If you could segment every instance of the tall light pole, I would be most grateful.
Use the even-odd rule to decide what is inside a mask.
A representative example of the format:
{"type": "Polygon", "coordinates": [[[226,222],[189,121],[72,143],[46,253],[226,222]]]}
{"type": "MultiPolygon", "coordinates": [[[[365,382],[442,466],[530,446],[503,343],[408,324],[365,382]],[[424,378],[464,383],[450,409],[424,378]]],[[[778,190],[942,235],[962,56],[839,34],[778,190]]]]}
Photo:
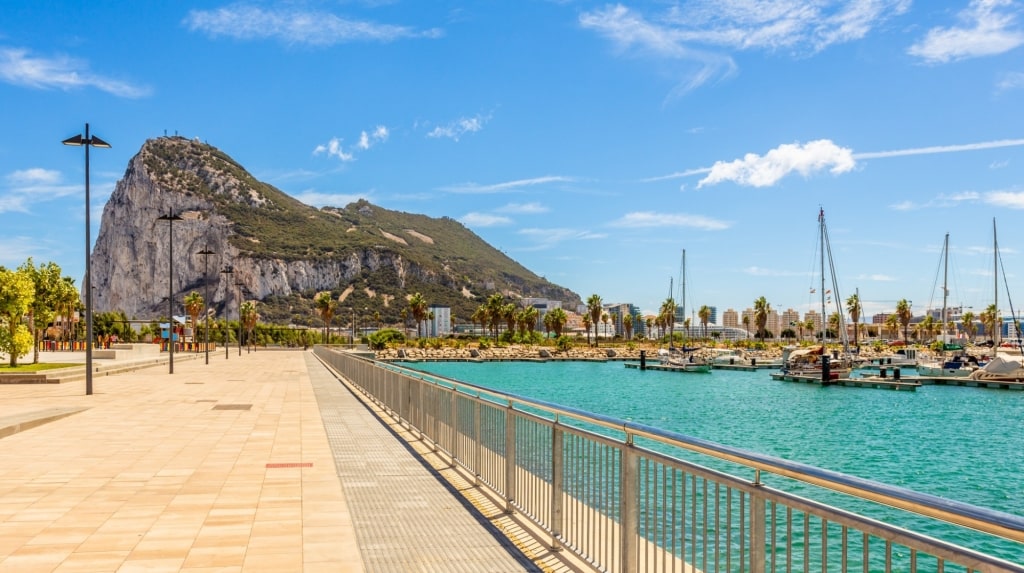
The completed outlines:
{"type": "Polygon", "coordinates": [[[169,227],[169,272],[168,276],[169,282],[168,309],[169,307],[169,374],[173,374],[174,356],[174,341],[173,292],[173,222],[182,220],[182,218],[174,213],[173,208],[168,213],[157,218],[158,221],[168,221],[169,227]]]}
{"type": "Polygon", "coordinates": [[[204,329],[205,363],[209,365],[209,296],[208,292],[209,286],[207,261],[209,255],[216,254],[210,250],[204,244],[204,249],[196,254],[203,256],[204,262],[204,319],[205,327],[204,329]]]}
{"type": "Polygon", "coordinates": [[[351,310],[352,318],[352,331],[351,342],[353,349],[355,345],[356,322],[355,324],[355,309],[353,306],[351,310]]]}
{"type": "Polygon", "coordinates": [[[90,254],[91,248],[90,213],[90,147],[105,148],[111,148],[110,144],[95,136],[90,136],[88,123],[86,123],[84,137],[80,134],[62,141],[64,145],[85,147],[85,267],[86,271],[84,284],[86,324],[86,395],[92,395],[92,294],[90,254]]]}
{"type": "Polygon", "coordinates": [[[243,328],[240,308],[241,306],[241,300],[242,294],[241,289],[245,284],[239,281],[235,283],[235,286],[238,287],[239,300],[238,309],[239,328],[238,347],[239,356],[243,355],[242,354],[242,338],[243,328]]]}
{"type": "MultiPolygon", "coordinates": [[[[225,352],[225,358],[229,359],[229,340],[227,334],[230,330],[228,326],[230,304],[228,304],[229,300],[230,288],[230,281],[229,286],[225,290],[226,294],[225,313],[225,334],[224,338],[225,352]]],[[[233,267],[227,265],[220,273],[228,277],[229,281],[233,273],[233,267]]]]}

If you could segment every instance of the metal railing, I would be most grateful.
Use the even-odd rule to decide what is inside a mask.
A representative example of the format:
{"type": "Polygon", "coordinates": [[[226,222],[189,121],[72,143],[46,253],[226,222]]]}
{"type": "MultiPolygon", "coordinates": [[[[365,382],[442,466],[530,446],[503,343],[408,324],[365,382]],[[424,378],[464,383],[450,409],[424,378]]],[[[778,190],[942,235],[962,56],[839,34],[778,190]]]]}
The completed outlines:
{"type": "Polygon", "coordinates": [[[642,571],[673,572],[905,571],[1024,572],[1024,565],[1006,560],[1024,561],[1024,518],[625,421],[513,395],[354,356],[318,346],[315,355],[381,407],[474,475],[479,483],[503,496],[507,511],[519,511],[550,534],[550,548],[571,550],[600,570],[627,573],[642,571]],[[986,553],[763,484],[762,471],[844,494],[862,504],[878,504],[983,534],[995,549],[986,553]],[[688,459],[696,454],[737,467],[728,473],[688,459]],[[732,474],[749,472],[750,480],[732,474]]]}

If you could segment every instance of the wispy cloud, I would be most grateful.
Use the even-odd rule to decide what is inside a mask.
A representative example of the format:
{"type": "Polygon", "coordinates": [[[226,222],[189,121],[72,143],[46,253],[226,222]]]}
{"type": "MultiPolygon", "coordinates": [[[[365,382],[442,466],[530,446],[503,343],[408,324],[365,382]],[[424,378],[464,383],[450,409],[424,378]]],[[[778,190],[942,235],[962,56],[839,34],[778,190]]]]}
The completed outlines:
{"type": "Polygon", "coordinates": [[[1012,0],[972,0],[968,7],[957,14],[960,25],[948,27],[937,27],[929,30],[924,39],[907,49],[909,54],[920,58],[929,63],[944,63],[966,59],[1000,54],[1010,51],[1024,44],[1024,31],[1016,26],[1017,4],[1012,0]]]}
{"type": "Polygon", "coordinates": [[[467,183],[439,188],[439,190],[451,193],[470,194],[489,194],[521,190],[523,188],[546,184],[573,182],[575,178],[560,176],[544,176],[535,178],[518,180],[488,185],[482,185],[474,183],[467,183]]]}
{"type": "Polygon", "coordinates": [[[234,5],[213,10],[191,10],[183,23],[189,30],[205,33],[211,37],[227,37],[242,40],[276,39],[291,44],[305,44],[315,46],[327,46],[362,41],[390,42],[410,38],[438,38],[444,34],[438,29],[419,30],[410,27],[355,20],[324,12],[295,10],[286,8],[264,9],[254,6],[234,5]]]}
{"type": "Polygon", "coordinates": [[[985,203],[997,206],[1015,209],[1024,209],[1024,191],[998,191],[985,194],[983,199],[985,203]]]}
{"type": "Polygon", "coordinates": [[[478,114],[472,117],[463,117],[443,125],[435,126],[432,130],[427,133],[427,137],[434,138],[446,138],[458,141],[463,136],[468,133],[474,133],[480,131],[491,117],[478,114]]]}
{"type": "Polygon", "coordinates": [[[695,228],[705,230],[723,230],[731,227],[731,223],[702,216],[678,213],[642,212],[632,212],[610,223],[610,226],[625,228],[677,227],[695,228]]]}
{"type": "Polygon", "coordinates": [[[81,193],[83,188],[80,184],[66,184],[62,182],[62,175],[57,171],[38,168],[30,168],[12,172],[4,177],[5,186],[0,195],[0,212],[29,212],[31,204],[54,200],[67,196],[81,193]]]}
{"type": "Polygon", "coordinates": [[[744,0],[693,0],[682,5],[674,2],[666,12],[646,13],[618,4],[582,13],[579,19],[580,25],[605,37],[622,50],[662,59],[694,62],[697,66],[675,90],[676,94],[684,93],[715,79],[726,77],[735,72],[736,64],[723,50],[790,50],[797,53],[815,53],[832,45],[861,39],[882,22],[907,11],[911,0],[819,0],[815,2],[800,0],[778,0],[771,2],[744,0]]]}
{"type": "Polygon", "coordinates": [[[882,274],[862,274],[853,278],[858,281],[862,280],[880,282],[891,282],[897,280],[897,279],[891,276],[882,274]]]}
{"type": "Polygon", "coordinates": [[[839,174],[852,170],[856,164],[851,149],[839,147],[829,140],[818,140],[803,144],[785,144],[769,151],[763,156],[749,153],[742,158],[728,162],[718,161],[711,168],[707,176],[698,183],[698,188],[731,180],[741,185],[759,187],[771,186],[794,171],[806,176],[826,169],[834,174],[839,174]]]}
{"type": "Polygon", "coordinates": [[[886,151],[857,153],[852,154],[854,159],[865,159],[884,158],[930,154],[982,150],[1024,145],[1024,139],[1009,139],[958,145],[935,146],[886,151]]]}
{"type": "Polygon", "coordinates": [[[566,228],[525,228],[519,230],[518,234],[522,235],[533,241],[534,245],[531,247],[516,249],[522,251],[532,251],[549,249],[554,247],[560,243],[567,241],[584,240],[594,240],[607,238],[607,234],[594,232],[586,230],[581,230],[566,228]]]}
{"type": "Polygon", "coordinates": [[[892,210],[907,211],[918,210],[928,208],[949,208],[959,206],[966,202],[975,202],[983,197],[980,193],[972,191],[965,191],[960,193],[948,194],[941,194],[929,200],[922,202],[905,201],[890,205],[892,210]]]}
{"type": "Polygon", "coordinates": [[[465,225],[471,227],[487,227],[512,224],[513,220],[507,217],[483,213],[472,212],[465,215],[458,220],[465,225]]]}
{"type": "Polygon", "coordinates": [[[10,84],[39,89],[58,89],[66,91],[85,88],[95,88],[119,97],[130,98],[141,98],[151,94],[150,88],[115,79],[90,72],[87,63],[80,60],[64,56],[40,57],[30,55],[28,50],[16,48],[0,48],[0,80],[10,84]]]}
{"type": "Polygon", "coordinates": [[[325,144],[318,145],[314,148],[313,155],[325,154],[329,157],[336,157],[343,162],[355,161],[355,150],[364,151],[369,149],[378,143],[386,141],[389,136],[389,130],[384,126],[378,126],[370,132],[362,131],[356,144],[346,149],[341,138],[335,137],[330,140],[325,144]]]}
{"type": "Polygon", "coordinates": [[[1024,72],[1009,72],[1004,74],[996,84],[996,89],[998,93],[1024,88],[1024,72]]]}
{"type": "Polygon", "coordinates": [[[495,210],[500,213],[521,214],[539,214],[549,212],[548,208],[536,202],[529,203],[510,203],[495,210]]]}
{"type": "Polygon", "coordinates": [[[317,207],[333,206],[334,207],[343,207],[360,199],[372,199],[369,194],[340,194],[322,192],[310,189],[293,195],[293,197],[305,204],[317,207]]]}

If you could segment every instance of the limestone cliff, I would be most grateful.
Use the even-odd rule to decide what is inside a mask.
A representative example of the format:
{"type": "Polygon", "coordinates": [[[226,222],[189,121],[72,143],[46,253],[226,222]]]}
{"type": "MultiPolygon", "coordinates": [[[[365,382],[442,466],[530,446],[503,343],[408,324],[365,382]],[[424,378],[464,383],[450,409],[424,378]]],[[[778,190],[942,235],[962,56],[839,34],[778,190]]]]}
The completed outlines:
{"type": "Polygon", "coordinates": [[[268,302],[260,312],[266,320],[307,323],[314,319],[310,301],[317,291],[333,291],[350,308],[381,315],[383,320],[396,320],[407,296],[418,290],[432,303],[449,305],[463,321],[484,298],[496,290],[512,296],[548,297],[574,305],[581,299],[577,294],[544,280],[498,251],[455,220],[386,210],[363,201],[341,208],[315,209],[256,179],[223,152],[206,144],[174,136],[148,140],[129,164],[104,209],[100,231],[92,255],[95,311],[123,310],[130,318],[148,319],[166,315],[171,245],[168,222],[158,218],[171,213],[182,218],[173,222],[173,274],[175,313],[183,313],[182,300],[187,293],[209,291],[211,303],[221,317],[236,311],[239,298],[268,302]],[[204,280],[204,248],[215,253],[207,258],[204,280]],[[219,272],[231,266],[233,276],[219,272]]]}

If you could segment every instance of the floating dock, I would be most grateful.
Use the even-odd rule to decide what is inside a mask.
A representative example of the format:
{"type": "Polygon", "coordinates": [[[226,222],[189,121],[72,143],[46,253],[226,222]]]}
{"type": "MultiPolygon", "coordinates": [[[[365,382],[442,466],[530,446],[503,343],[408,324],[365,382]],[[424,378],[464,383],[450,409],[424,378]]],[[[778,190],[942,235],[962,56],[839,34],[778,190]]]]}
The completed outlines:
{"type": "Polygon", "coordinates": [[[773,380],[808,383],[826,386],[842,386],[897,390],[907,390],[914,391],[923,384],[919,381],[907,378],[898,379],[877,377],[847,378],[836,378],[826,381],[821,380],[820,376],[805,376],[788,374],[780,372],[770,374],[773,380]]]}
{"type": "MultiPolygon", "coordinates": [[[[686,370],[682,367],[659,364],[648,364],[644,367],[647,370],[664,371],[681,372],[689,374],[707,374],[711,371],[686,370]]],[[[628,362],[624,364],[626,368],[640,369],[640,364],[637,362],[628,362]]]]}

